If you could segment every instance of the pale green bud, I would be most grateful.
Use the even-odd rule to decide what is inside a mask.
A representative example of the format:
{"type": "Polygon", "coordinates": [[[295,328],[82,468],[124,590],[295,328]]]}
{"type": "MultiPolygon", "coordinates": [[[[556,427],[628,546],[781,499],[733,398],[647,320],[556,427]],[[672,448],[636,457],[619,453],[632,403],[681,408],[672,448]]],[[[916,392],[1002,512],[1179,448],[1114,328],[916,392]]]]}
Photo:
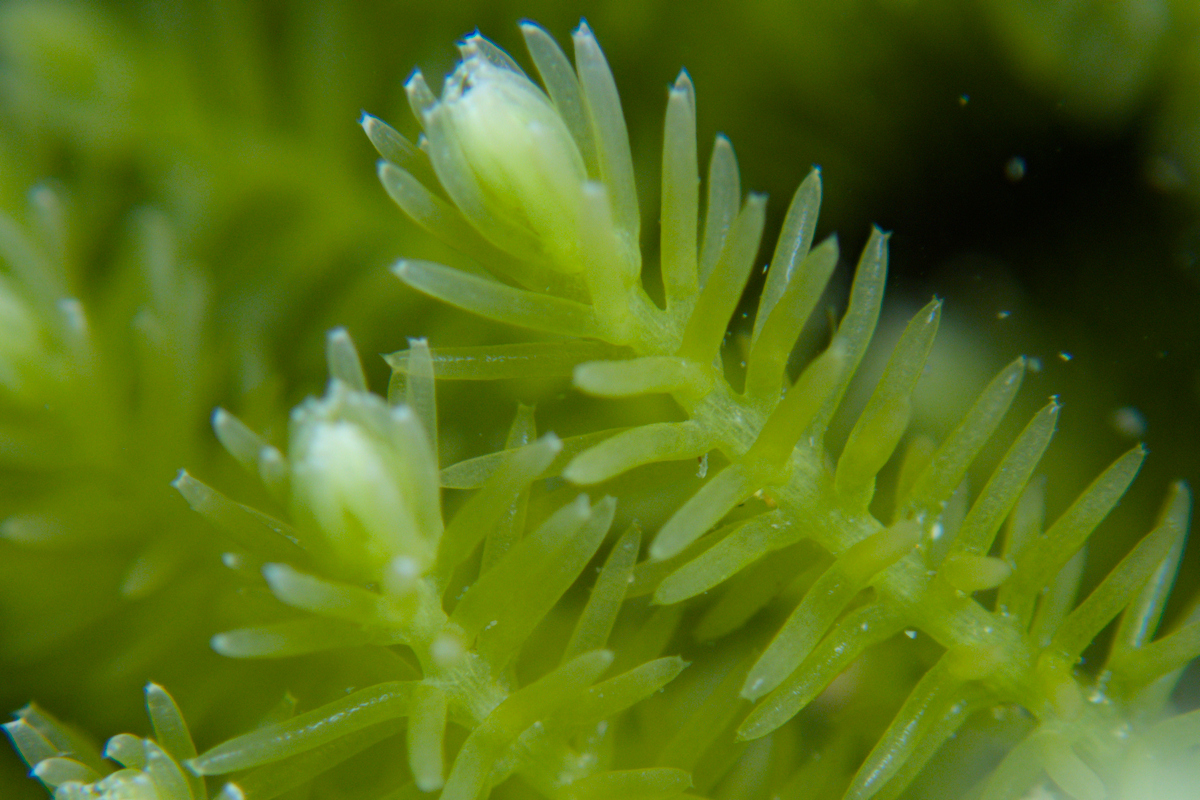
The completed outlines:
{"type": "Polygon", "coordinates": [[[407,407],[389,408],[382,399],[363,392],[351,391],[335,380],[326,398],[308,400],[294,411],[291,450],[292,498],[296,516],[314,527],[340,567],[354,578],[376,581],[384,579],[396,562],[421,575],[433,564],[439,530],[427,530],[428,509],[420,508],[429,498],[417,484],[417,476],[427,472],[431,458],[418,422],[407,407]]]}
{"type": "Polygon", "coordinates": [[[464,59],[446,81],[441,101],[429,108],[423,115],[436,172],[459,207],[485,236],[516,255],[537,258],[560,272],[580,271],[578,224],[581,189],[587,177],[584,161],[567,125],[544,93],[491,44],[476,35],[462,45],[464,59]]]}

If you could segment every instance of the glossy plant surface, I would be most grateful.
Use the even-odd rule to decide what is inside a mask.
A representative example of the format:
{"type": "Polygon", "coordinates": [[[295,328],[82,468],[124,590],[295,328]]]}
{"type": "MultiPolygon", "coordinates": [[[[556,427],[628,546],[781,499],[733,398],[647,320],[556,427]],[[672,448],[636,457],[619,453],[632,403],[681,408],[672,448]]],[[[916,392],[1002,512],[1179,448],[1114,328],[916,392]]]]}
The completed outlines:
{"type": "MultiPolygon", "coordinates": [[[[172,632],[141,650],[205,645],[220,656],[207,687],[211,708],[235,691],[243,705],[198,749],[178,704],[158,683],[145,688],[151,736],[116,735],[102,748],[33,704],[5,726],[17,750],[54,798],[495,797],[595,798],[954,797],[1182,797],[1197,780],[1200,712],[1178,712],[1171,695],[1200,644],[1195,600],[1160,627],[1190,527],[1191,490],[1177,481],[1132,546],[1083,590],[1088,541],[1133,483],[1147,452],[1134,445],[1058,508],[1039,471],[1063,410],[1058,399],[1004,427],[1032,361],[1020,356],[980,385],[938,441],[913,428],[944,305],[935,298],[893,332],[878,334],[890,253],[887,233],[870,231],[844,304],[824,317],[840,256],[836,237],[815,241],[823,178],[814,168],[791,197],[761,285],[754,279],[769,212],[764,194],[744,195],[732,144],[719,134],[708,152],[698,139],[696,92],[686,71],[669,87],[658,180],[640,180],[610,66],[586,23],[573,33],[574,64],[542,27],[522,23],[531,72],[478,33],[460,42],[461,61],[436,94],[417,70],[404,86],[422,135],[416,143],[369,113],[361,118],[387,196],[445,246],[439,261],[404,257],[390,271],[414,291],[506,327],[444,347],[433,332],[384,358],[393,372],[385,393],[375,394],[349,332],[335,327],[324,339],[329,380],[323,395],[301,401],[286,421],[248,402],[266,437],[220,407],[211,424],[228,457],[211,457],[202,441],[169,452],[216,481],[180,471],[172,485],[195,513],[168,545],[126,528],[118,505],[104,527],[92,508],[158,465],[139,455],[205,415],[196,406],[229,376],[205,365],[209,293],[199,272],[174,254],[168,222],[149,210],[136,217],[130,282],[144,286],[132,355],[71,296],[61,197],[48,185],[32,193],[30,226],[4,219],[12,285],[3,285],[4,384],[26,447],[73,480],[46,513],[9,517],[4,536],[40,546],[94,536],[140,629],[172,632]],[[477,427],[469,404],[439,398],[471,383],[509,420],[494,452],[445,463],[477,427]],[[513,385],[548,399],[550,431],[539,408],[504,401],[513,385]],[[307,700],[298,705],[287,678],[290,663],[309,670],[307,700]],[[658,231],[648,236],[643,205],[660,188],[658,231]],[[254,490],[224,466],[235,462],[258,481],[254,490]],[[141,376],[132,407],[121,375],[141,376]],[[170,621],[177,608],[206,610],[170,621]]],[[[136,674],[138,643],[117,648],[113,663],[136,674]]],[[[155,494],[144,505],[171,521],[180,509],[155,494]]],[[[251,383],[260,350],[246,352],[236,380],[251,383]]],[[[44,651],[72,638],[67,623],[44,651]]]]}

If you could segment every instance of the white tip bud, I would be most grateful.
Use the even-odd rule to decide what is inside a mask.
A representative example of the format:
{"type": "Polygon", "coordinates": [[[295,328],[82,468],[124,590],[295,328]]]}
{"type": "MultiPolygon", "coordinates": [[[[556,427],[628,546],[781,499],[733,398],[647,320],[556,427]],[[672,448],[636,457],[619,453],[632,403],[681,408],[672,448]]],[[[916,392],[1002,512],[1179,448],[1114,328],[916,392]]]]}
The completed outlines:
{"type": "Polygon", "coordinates": [[[583,158],[564,121],[545,94],[511,63],[505,53],[476,35],[462,45],[464,60],[447,80],[440,103],[426,113],[435,169],[455,201],[481,232],[499,245],[511,248],[514,242],[526,243],[537,250],[553,268],[569,273],[579,270],[577,222],[580,188],[587,179],[583,158]]]}
{"type": "Polygon", "coordinates": [[[321,535],[334,557],[357,578],[392,581],[398,563],[404,573],[421,574],[433,563],[437,531],[423,530],[420,504],[426,499],[413,480],[413,461],[428,457],[426,453],[401,451],[400,438],[392,435],[390,411],[382,400],[366,393],[349,391],[335,382],[330,396],[318,401],[309,400],[295,411],[291,452],[293,505],[299,517],[306,518],[321,535]]]}

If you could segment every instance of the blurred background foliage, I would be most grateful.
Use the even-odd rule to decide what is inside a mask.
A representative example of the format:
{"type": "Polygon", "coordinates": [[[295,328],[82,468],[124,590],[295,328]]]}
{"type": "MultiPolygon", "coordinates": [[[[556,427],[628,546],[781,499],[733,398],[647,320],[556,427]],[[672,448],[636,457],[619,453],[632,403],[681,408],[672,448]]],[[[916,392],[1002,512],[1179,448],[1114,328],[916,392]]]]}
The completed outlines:
{"type": "MultiPolygon", "coordinates": [[[[208,651],[208,636],[231,625],[255,598],[235,593],[219,557],[224,545],[177,497],[168,482],[183,465],[241,500],[264,501],[218,452],[206,420],[222,404],[282,445],[287,407],[321,386],[324,332],[345,324],[365,354],[401,349],[407,336],[426,335],[434,346],[504,340],[514,334],[430,304],[402,287],[383,267],[400,255],[453,260],[403,218],[375,183],[372,149],[355,123],[363,108],[415,134],[401,84],[415,64],[433,78],[453,68],[453,40],[475,28],[522,56],[516,21],[532,17],[563,41],[586,15],[615,70],[633,141],[644,218],[654,220],[666,86],[685,64],[698,88],[701,140],[725,131],[739,152],[744,187],[770,192],[776,231],[791,192],[813,163],[824,169],[825,201],[820,231],[841,234],[843,253],[855,254],[873,222],[893,231],[890,319],[898,323],[933,293],[947,298],[942,334],[924,390],[919,428],[940,435],[994,370],[1018,351],[1039,359],[1022,395],[1028,412],[1057,392],[1065,403],[1058,441],[1046,463],[1052,514],[1137,437],[1152,451],[1141,480],[1110,522],[1088,574],[1096,581],[1146,529],[1170,479],[1200,483],[1200,86],[1200,6],[1189,0],[749,0],[742,2],[466,0],[450,3],[252,0],[5,1],[0,3],[0,207],[10,215],[0,234],[5,290],[33,307],[49,331],[56,298],[16,275],[31,246],[54,270],[61,294],[81,300],[97,357],[84,370],[49,332],[46,347],[66,364],[40,383],[8,384],[0,406],[0,703],[12,709],[32,699],[100,736],[143,727],[139,689],[151,679],[170,687],[205,745],[243,728],[288,690],[313,700],[340,683],[360,685],[377,665],[308,658],[301,664],[228,663],[208,651]]],[[[443,398],[443,463],[496,448],[517,401],[539,402],[543,427],[569,433],[600,426],[614,410],[571,397],[562,384],[449,387],[443,398]]],[[[39,796],[13,753],[0,747],[0,784],[6,796],[39,796]]],[[[1173,607],[1178,610],[1200,578],[1200,548],[1192,546],[1173,607]]],[[[369,364],[376,389],[386,386],[386,366],[369,364]]],[[[656,226],[646,224],[647,252],[655,252],[656,226]]]]}

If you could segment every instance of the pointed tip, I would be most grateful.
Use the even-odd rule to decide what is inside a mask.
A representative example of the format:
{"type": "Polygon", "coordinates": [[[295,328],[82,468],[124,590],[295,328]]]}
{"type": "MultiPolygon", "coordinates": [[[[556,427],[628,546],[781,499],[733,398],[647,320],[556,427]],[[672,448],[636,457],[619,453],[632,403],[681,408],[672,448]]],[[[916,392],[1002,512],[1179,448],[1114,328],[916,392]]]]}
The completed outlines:
{"type": "Polygon", "coordinates": [[[219,406],[215,407],[211,417],[211,423],[214,429],[218,428],[224,425],[232,415],[223,408],[219,406]]]}
{"type": "Polygon", "coordinates": [[[561,477],[569,483],[578,486],[588,485],[589,483],[587,474],[582,474],[580,469],[575,468],[575,461],[573,460],[561,471],[561,477]]]}
{"type": "Polygon", "coordinates": [[[360,111],[360,115],[357,123],[366,130],[370,126],[379,121],[377,118],[370,114],[365,109],[360,111]]]}
{"type": "Polygon", "coordinates": [[[441,777],[430,777],[420,777],[414,779],[414,783],[419,790],[424,793],[430,793],[443,788],[444,782],[441,777]]]}
{"type": "Polygon", "coordinates": [[[410,264],[408,260],[402,259],[396,262],[390,267],[390,271],[397,277],[403,280],[407,279],[410,264]]]}
{"type": "MultiPolygon", "coordinates": [[[[236,783],[226,783],[217,797],[217,800],[245,800],[245,795],[242,789],[236,783]]],[[[195,770],[192,764],[194,759],[187,762],[189,769],[195,770]]]]}
{"type": "Polygon", "coordinates": [[[328,330],[326,337],[327,342],[350,342],[350,337],[348,331],[344,326],[338,326],[328,330]]]}
{"type": "Polygon", "coordinates": [[[385,354],[380,354],[380,356],[393,371],[402,371],[407,362],[408,354],[407,349],[385,354]]]}
{"type": "Polygon", "coordinates": [[[657,539],[651,543],[648,553],[649,560],[652,562],[663,562],[677,553],[659,542],[657,539]]]}
{"type": "Polygon", "coordinates": [[[455,43],[463,57],[468,56],[468,50],[474,48],[474,43],[483,38],[478,27],[476,27],[471,31],[463,36],[455,43]]]}
{"type": "Polygon", "coordinates": [[[943,300],[935,295],[921,310],[918,314],[924,316],[923,322],[927,325],[934,325],[939,321],[943,308],[943,300]]]}
{"type": "Polygon", "coordinates": [[[180,469],[175,478],[171,481],[170,485],[177,490],[182,490],[182,486],[191,478],[186,469],[180,469]]]}

